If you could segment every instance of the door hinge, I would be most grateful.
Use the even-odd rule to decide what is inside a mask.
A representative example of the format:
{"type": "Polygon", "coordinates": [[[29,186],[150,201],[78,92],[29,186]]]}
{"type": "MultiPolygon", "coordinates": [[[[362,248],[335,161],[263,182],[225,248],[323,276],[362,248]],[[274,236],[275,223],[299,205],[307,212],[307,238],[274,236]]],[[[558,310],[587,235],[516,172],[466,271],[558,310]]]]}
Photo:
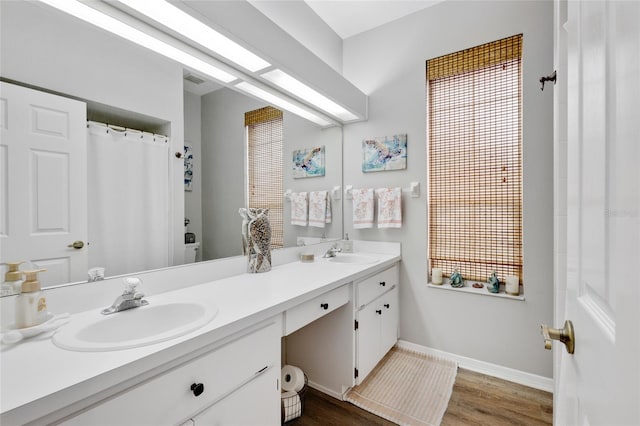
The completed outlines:
{"type": "Polygon", "coordinates": [[[359,373],[357,368],[354,368],[354,378],[358,378],[359,373]]]}
{"type": "Polygon", "coordinates": [[[354,330],[358,330],[359,328],[359,324],[358,320],[354,320],[354,330]]]}

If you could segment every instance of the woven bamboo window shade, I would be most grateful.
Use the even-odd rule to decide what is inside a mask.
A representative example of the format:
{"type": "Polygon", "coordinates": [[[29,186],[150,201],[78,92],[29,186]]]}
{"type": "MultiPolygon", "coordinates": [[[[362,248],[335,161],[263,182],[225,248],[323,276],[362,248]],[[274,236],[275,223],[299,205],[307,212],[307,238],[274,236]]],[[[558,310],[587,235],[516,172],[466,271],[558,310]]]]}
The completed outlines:
{"type": "Polygon", "coordinates": [[[283,152],[283,112],[273,107],[266,107],[245,113],[245,124],[247,128],[248,148],[248,208],[269,208],[268,215],[272,233],[271,240],[271,248],[278,248],[283,247],[283,168],[282,162],[283,152]]]}
{"type": "Polygon", "coordinates": [[[518,35],[433,59],[427,61],[428,107],[429,221],[429,266],[442,268],[446,277],[457,267],[465,279],[486,281],[494,269],[503,283],[506,275],[516,275],[522,279],[522,104],[521,75],[522,35],[518,35]]]}

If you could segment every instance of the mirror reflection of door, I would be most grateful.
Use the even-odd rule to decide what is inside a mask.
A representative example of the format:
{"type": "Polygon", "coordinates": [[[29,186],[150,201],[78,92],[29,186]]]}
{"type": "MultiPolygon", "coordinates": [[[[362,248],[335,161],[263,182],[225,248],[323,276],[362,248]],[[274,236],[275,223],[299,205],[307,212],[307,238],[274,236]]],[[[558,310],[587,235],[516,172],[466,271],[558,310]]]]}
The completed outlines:
{"type": "Polygon", "coordinates": [[[47,269],[46,273],[39,275],[42,287],[87,279],[88,251],[86,245],[82,248],[74,248],[73,243],[77,241],[87,242],[86,169],[86,105],[82,102],[2,82],[0,82],[1,126],[0,168],[1,212],[2,263],[18,261],[30,261],[33,265],[21,265],[22,270],[34,267],[47,269]]]}

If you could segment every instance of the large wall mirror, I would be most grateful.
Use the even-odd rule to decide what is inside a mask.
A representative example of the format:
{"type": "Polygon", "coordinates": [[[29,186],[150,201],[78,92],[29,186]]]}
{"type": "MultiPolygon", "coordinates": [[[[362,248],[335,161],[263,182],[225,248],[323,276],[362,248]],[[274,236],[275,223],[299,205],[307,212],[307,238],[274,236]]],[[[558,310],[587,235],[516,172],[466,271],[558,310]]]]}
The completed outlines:
{"type": "MultiPolygon", "coordinates": [[[[167,266],[184,264],[185,240],[185,218],[189,219],[188,230],[199,244],[196,261],[207,261],[241,254],[241,219],[237,209],[245,206],[246,174],[244,112],[264,107],[264,103],[225,87],[196,88],[192,82],[185,83],[184,76],[191,74],[183,66],[37,2],[16,1],[0,3],[0,76],[4,82],[16,83],[84,102],[87,106],[87,119],[169,136],[168,178],[156,184],[168,186],[167,266]],[[193,180],[187,190],[184,184],[184,161],[173,154],[183,151],[185,144],[189,146],[193,155],[193,180]]],[[[321,128],[293,114],[283,112],[283,188],[294,192],[329,191],[342,185],[342,129],[338,127],[321,128]],[[294,151],[324,146],[325,160],[325,176],[304,178],[294,177],[292,162],[294,151]]],[[[307,243],[322,239],[339,239],[342,235],[342,204],[340,199],[332,200],[332,222],[323,228],[290,225],[290,205],[283,193],[284,211],[284,247],[299,245],[302,237],[307,243]]],[[[38,255],[29,252],[31,243],[23,241],[20,252],[12,253],[7,242],[11,235],[4,220],[0,263],[4,274],[7,261],[38,260],[38,255]]],[[[5,173],[0,186],[5,201],[10,188],[5,173]]],[[[44,287],[62,284],[45,275],[40,278],[44,287]]],[[[3,146],[3,168],[12,161],[10,151],[3,146]]],[[[134,213],[124,204],[118,210],[125,218],[134,213]]],[[[88,209],[78,201],[68,209],[88,209]]],[[[64,243],[73,242],[76,237],[64,234],[64,243]]],[[[84,250],[91,250],[91,235],[88,235],[84,250]]],[[[132,238],[136,237],[135,230],[121,230],[132,238]]],[[[118,274],[139,272],[139,270],[119,270],[118,274]]],[[[84,282],[87,274],[81,278],[64,282],[84,282]]],[[[31,196],[27,190],[22,196],[26,202],[31,196]]],[[[89,267],[100,266],[99,262],[92,262],[89,267]]],[[[75,248],[64,248],[72,255],[75,248]]],[[[106,269],[106,277],[115,275],[106,269]]],[[[22,170],[32,170],[25,163],[22,170]]],[[[32,214],[25,208],[24,215],[32,214]]]]}

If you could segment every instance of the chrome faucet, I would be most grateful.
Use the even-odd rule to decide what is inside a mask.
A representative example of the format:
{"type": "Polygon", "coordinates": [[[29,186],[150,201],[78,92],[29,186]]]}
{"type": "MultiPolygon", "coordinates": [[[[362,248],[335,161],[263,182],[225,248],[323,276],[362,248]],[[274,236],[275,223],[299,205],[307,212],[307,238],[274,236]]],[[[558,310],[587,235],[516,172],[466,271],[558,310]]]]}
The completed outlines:
{"type": "Polygon", "coordinates": [[[336,257],[336,254],[343,251],[342,250],[342,249],[337,246],[339,245],[335,244],[330,248],[329,248],[325,254],[324,254],[323,258],[329,258],[336,257]]]}
{"type": "Polygon", "coordinates": [[[123,279],[125,285],[125,289],[122,295],[118,296],[117,298],[111,306],[102,310],[101,314],[106,315],[150,304],[147,300],[143,299],[144,295],[143,293],[137,291],[137,287],[141,284],[141,280],[138,278],[132,277],[128,277],[123,279]]]}

